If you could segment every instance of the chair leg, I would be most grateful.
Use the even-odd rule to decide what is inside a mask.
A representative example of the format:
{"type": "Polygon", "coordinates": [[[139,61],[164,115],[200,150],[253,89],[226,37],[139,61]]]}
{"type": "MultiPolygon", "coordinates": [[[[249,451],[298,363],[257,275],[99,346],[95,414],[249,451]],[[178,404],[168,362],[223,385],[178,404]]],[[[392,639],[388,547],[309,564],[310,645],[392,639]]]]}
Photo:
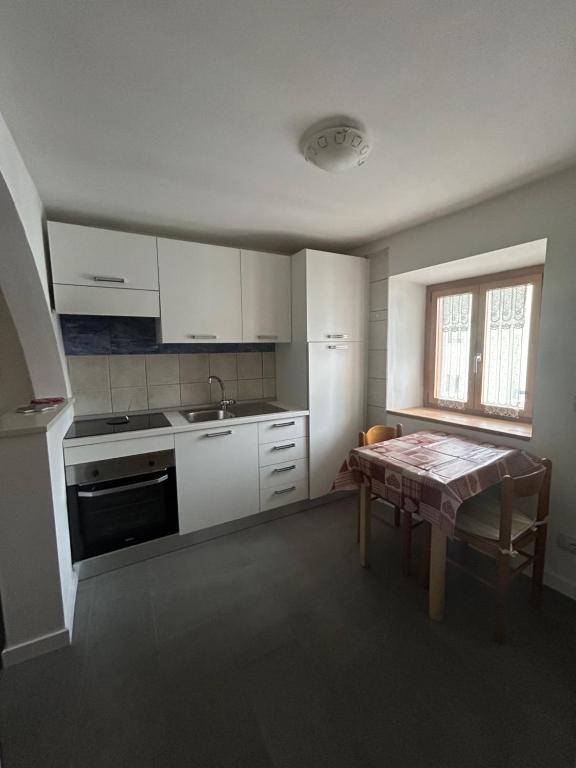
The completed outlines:
{"type": "Polygon", "coordinates": [[[410,576],[411,560],[411,550],[412,528],[412,513],[404,510],[402,512],[402,571],[404,576],[410,576]]]}
{"type": "Polygon", "coordinates": [[[509,555],[500,553],[497,560],[498,571],[496,593],[496,625],[495,638],[496,642],[500,644],[503,642],[505,633],[506,611],[508,592],[510,580],[510,574],[509,555]]]}
{"type": "Polygon", "coordinates": [[[356,542],[359,543],[360,541],[360,527],[361,521],[360,496],[358,499],[356,518],[356,534],[357,534],[356,538],[356,542]]]}
{"type": "Polygon", "coordinates": [[[547,525],[539,527],[536,537],[534,551],[535,560],[533,564],[532,579],[532,594],[531,598],[534,606],[538,607],[541,602],[545,559],[545,555],[547,531],[547,525]]]}
{"type": "Polygon", "coordinates": [[[401,523],[401,511],[399,507],[394,507],[394,526],[395,528],[399,528],[401,523]]]}

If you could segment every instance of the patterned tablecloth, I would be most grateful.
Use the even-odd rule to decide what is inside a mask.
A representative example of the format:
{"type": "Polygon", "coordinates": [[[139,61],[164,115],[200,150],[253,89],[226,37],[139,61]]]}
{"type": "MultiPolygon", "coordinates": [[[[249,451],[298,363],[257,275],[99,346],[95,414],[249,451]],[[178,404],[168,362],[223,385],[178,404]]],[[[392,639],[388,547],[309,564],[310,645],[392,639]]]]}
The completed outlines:
{"type": "Polygon", "coordinates": [[[525,474],[541,466],[538,459],[521,450],[439,432],[422,431],[366,447],[353,449],[342,466],[333,485],[333,491],[357,489],[361,484],[369,482],[374,493],[396,506],[419,515],[432,524],[440,527],[448,536],[453,534],[458,509],[463,502],[486,489],[499,483],[504,475],[516,476],[525,474]]]}

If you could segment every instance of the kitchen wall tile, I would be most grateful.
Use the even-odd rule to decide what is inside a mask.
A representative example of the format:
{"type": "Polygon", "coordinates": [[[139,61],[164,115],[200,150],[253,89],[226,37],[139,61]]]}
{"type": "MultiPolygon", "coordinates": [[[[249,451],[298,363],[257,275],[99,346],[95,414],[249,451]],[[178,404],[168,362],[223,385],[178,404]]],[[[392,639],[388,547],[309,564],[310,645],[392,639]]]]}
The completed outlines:
{"type": "Polygon", "coordinates": [[[389,250],[387,248],[382,251],[371,255],[369,258],[370,264],[369,268],[370,282],[381,280],[388,278],[389,272],[389,250]]]}
{"type": "Polygon", "coordinates": [[[276,398],[276,378],[265,378],[262,380],[263,386],[263,398],[276,398]]]}
{"type": "Polygon", "coordinates": [[[237,356],[238,379],[261,379],[263,375],[262,354],[258,352],[248,352],[244,353],[239,353],[237,356]]]}
{"type": "Polygon", "coordinates": [[[172,384],[168,385],[148,386],[148,400],[150,409],[179,406],[181,404],[180,397],[180,388],[179,384],[172,384]]]}
{"type": "Polygon", "coordinates": [[[130,387],[146,387],[146,377],[145,358],[141,355],[113,355],[109,357],[110,379],[111,388],[130,387]]]}
{"type": "Polygon", "coordinates": [[[263,378],[275,378],[276,374],[275,365],[275,352],[262,352],[263,369],[263,373],[262,371],[263,378]]]}
{"type": "Polygon", "coordinates": [[[369,341],[368,350],[386,350],[387,344],[387,322],[382,321],[380,322],[373,322],[369,323],[369,341]]]}
{"type": "Polygon", "coordinates": [[[370,304],[369,304],[371,311],[378,310],[385,310],[388,306],[388,280],[381,280],[376,282],[370,283],[370,304]]]}
{"type": "Polygon", "coordinates": [[[112,388],[111,392],[112,400],[112,408],[113,412],[138,410],[139,411],[148,409],[148,397],[147,388],[145,387],[132,387],[112,388]]]}
{"type": "Polygon", "coordinates": [[[111,393],[109,388],[104,390],[79,389],[74,391],[75,401],[75,415],[103,414],[110,413],[112,409],[111,400],[111,393]]]}
{"type": "Polygon", "coordinates": [[[368,377],[375,378],[386,379],[386,369],[387,357],[386,353],[383,349],[382,351],[369,351],[368,356],[368,377]]]}
{"type": "Polygon", "coordinates": [[[236,353],[216,353],[210,355],[209,367],[210,375],[214,375],[218,376],[223,380],[237,380],[237,357],[236,353]]]}
{"type": "Polygon", "coordinates": [[[164,354],[160,355],[146,355],[146,370],[147,382],[149,386],[159,385],[176,384],[180,383],[179,364],[179,356],[175,354],[164,354]]]}
{"type": "Polygon", "coordinates": [[[68,359],[69,370],[71,386],[73,391],[90,389],[103,390],[110,388],[109,361],[107,356],[83,356],[81,357],[72,357],[68,359]]]}
{"type": "MultiPolygon", "coordinates": [[[[225,380],[223,381],[226,399],[238,399],[238,382],[235,380],[225,380]]],[[[213,382],[210,386],[210,402],[215,403],[220,402],[222,398],[221,389],[218,382],[213,382]]]]}
{"type": "Polygon", "coordinates": [[[210,403],[210,385],[207,383],[184,383],[180,385],[181,399],[182,405],[198,405],[210,403]]]}
{"type": "Polygon", "coordinates": [[[370,322],[386,321],[388,316],[387,310],[378,310],[369,312],[369,318],[370,322]]]}
{"type": "Polygon", "coordinates": [[[246,380],[238,380],[238,399],[241,400],[262,399],[263,395],[263,386],[262,379],[246,380]]]}
{"type": "Polygon", "coordinates": [[[181,354],[179,357],[180,379],[180,383],[201,382],[206,382],[210,373],[210,356],[207,354],[181,354]]]}
{"type": "Polygon", "coordinates": [[[368,378],[368,394],[367,399],[368,405],[377,406],[384,408],[386,407],[386,379],[380,379],[368,378]]]}

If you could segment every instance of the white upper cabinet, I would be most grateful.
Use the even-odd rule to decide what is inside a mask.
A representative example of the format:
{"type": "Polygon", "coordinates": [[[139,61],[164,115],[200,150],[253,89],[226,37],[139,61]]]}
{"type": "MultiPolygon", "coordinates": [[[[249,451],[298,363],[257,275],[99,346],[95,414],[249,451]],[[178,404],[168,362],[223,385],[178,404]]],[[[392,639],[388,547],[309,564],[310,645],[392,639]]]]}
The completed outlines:
{"type": "Polygon", "coordinates": [[[129,289],[158,290],[158,276],[156,242],[156,237],[54,222],[49,222],[48,226],[53,282],[59,284],[129,289]]]}
{"type": "Polygon", "coordinates": [[[48,222],[52,274],[56,311],[62,314],[125,315],[132,316],[159,316],[158,273],[156,242],[155,237],[56,222],[48,222]]]}
{"type": "Polygon", "coordinates": [[[291,260],[289,256],[270,253],[241,250],[242,315],[242,338],[244,342],[289,342],[291,338],[291,260]]]}
{"type": "Polygon", "coordinates": [[[163,343],[214,343],[229,342],[234,343],[242,341],[242,311],[239,249],[158,238],[158,257],[161,303],[161,339],[163,343]]]}
{"type": "Polygon", "coordinates": [[[335,253],[312,250],[304,250],[293,256],[293,291],[298,283],[300,300],[294,303],[294,332],[295,340],[308,341],[364,341],[367,333],[368,287],[368,259],[335,253]]]}

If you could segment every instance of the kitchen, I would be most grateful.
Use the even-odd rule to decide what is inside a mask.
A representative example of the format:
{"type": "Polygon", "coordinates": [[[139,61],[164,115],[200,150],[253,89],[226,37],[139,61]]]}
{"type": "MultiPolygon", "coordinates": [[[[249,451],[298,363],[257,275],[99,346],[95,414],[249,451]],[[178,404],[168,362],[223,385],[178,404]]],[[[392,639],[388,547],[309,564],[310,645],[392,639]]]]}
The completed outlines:
{"type": "Polygon", "coordinates": [[[322,2],[264,7],[242,2],[209,7],[177,0],[166,5],[10,1],[0,14],[0,648],[0,763],[4,766],[138,766],[447,765],[572,764],[572,656],[568,639],[576,621],[573,435],[574,221],[573,100],[570,31],[576,21],[572,8],[520,9],[507,2],[498,23],[488,10],[363,2],[354,8],[322,2]],[[504,538],[483,540],[499,567],[480,554],[477,530],[460,528],[476,495],[513,524],[504,538]],[[538,497],[537,518],[503,505],[509,475],[538,497]],[[514,581],[504,612],[502,562],[531,569],[514,581]],[[485,589],[496,571],[497,599],[485,589]]]}

